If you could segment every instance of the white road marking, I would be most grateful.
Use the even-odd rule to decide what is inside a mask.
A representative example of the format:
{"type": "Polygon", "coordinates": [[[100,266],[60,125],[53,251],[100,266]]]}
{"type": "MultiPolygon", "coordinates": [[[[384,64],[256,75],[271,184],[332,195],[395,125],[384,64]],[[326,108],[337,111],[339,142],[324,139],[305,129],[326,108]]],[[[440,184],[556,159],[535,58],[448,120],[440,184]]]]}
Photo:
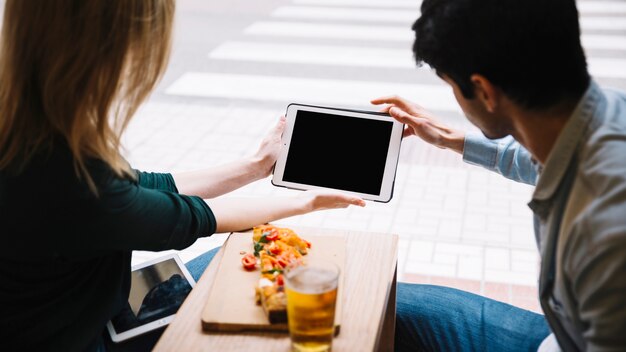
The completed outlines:
{"type": "MultiPolygon", "coordinates": [[[[419,9],[421,5],[421,1],[403,0],[294,0],[293,3],[299,5],[328,6],[334,6],[345,7],[349,6],[360,7],[383,8],[398,8],[419,9]]],[[[616,14],[626,14],[626,2],[612,1],[577,1],[577,7],[580,13],[585,14],[607,13],[616,14]]]]}
{"type": "Polygon", "coordinates": [[[288,22],[261,21],[252,24],[244,30],[244,34],[258,36],[298,37],[304,38],[345,39],[357,40],[378,41],[403,42],[410,42],[414,39],[414,34],[410,27],[390,26],[382,26],[335,24],[327,24],[288,22]]]}
{"type": "Polygon", "coordinates": [[[580,23],[582,30],[598,30],[617,31],[621,31],[626,30],[626,18],[620,17],[586,17],[582,16],[580,19],[580,23]]]}
{"type": "MultiPolygon", "coordinates": [[[[248,35],[261,36],[315,38],[331,39],[336,41],[341,40],[375,41],[398,42],[406,43],[407,46],[411,44],[414,38],[414,34],[410,27],[402,26],[376,26],[345,24],[330,24],[263,21],[265,22],[256,22],[245,29],[244,33],[248,35]]],[[[626,36],[614,35],[583,34],[582,37],[583,46],[588,49],[597,49],[626,50],[626,36]]]]}
{"type": "Polygon", "coordinates": [[[626,14],[626,2],[621,1],[577,1],[577,7],[580,13],[584,14],[601,13],[622,14],[626,14]]]}
{"type": "Polygon", "coordinates": [[[332,20],[353,21],[386,22],[404,23],[408,26],[419,17],[419,12],[406,10],[387,10],[375,9],[353,8],[327,7],[291,6],[284,6],[278,8],[272,12],[272,16],[281,18],[296,19],[332,20]]]}
{"type": "Polygon", "coordinates": [[[294,0],[293,3],[299,5],[329,6],[337,6],[341,7],[350,6],[362,7],[383,8],[405,8],[417,10],[421,5],[421,1],[403,0],[294,0]]]}
{"type": "Polygon", "coordinates": [[[610,35],[598,35],[582,34],[581,38],[582,42],[584,48],[589,49],[619,50],[626,50],[626,36],[610,35]]]}
{"type": "Polygon", "coordinates": [[[396,94],[418,102],[428,109],[433,110],[461,112],[450,88],[442,84],[438,85],[411,84],[384,82],[284,77],[268,76],[187,72],[166,90],[167,94],[176,95],[243,99],[282,102],[286,105],[292,102],[315,104],[328,104],[340,106],[353,106],[364,107],[369,106],[369,100],[377,97],[396,94]]]}
{"type": "MultiPolygon", "coordinates": [[[[404,10],[349,8],[336,7],[284,6],[278,8],[272,12],[272,16],[279,18],[296,19],[319,20],[363,21],[374,22],[380,22],[401,23],[409,27],[419,16],[419,12],[404,10]]],[[[580,19],[580,25],[583,30],[626,30],[626,18],[606,16],[597,16],[587,17],[583,15],[580,19]]]]}
{"type": "MultiPolygon", "coordinates": [[[[335,65],[357,67],[390,68],[417,69],[410,49],[393,49],[387,48],[314,45],[241,42],[225,42],[209,54],[209,58],[230,60],[323,65],[335,65]]],[[[595,76],[621,79],[626,77],[626,59],[590,57],[588,60],[590,73],[595,76]]],[[[428,65],[422,68],[429,69],[428,65]]]]}
{"type": "Polygon", "coordinates": [[[209,54],[209,58],[243,61],[274,62],[327,65],[342,65],[360,67],[412,68],[416,66],[410,49],[395,49],[385,48],[318,45],[306,45],[290,44],[243,42],[227,42],[220,45],[209,54]]]}
{"type": "Polygon", "coordinates": [[[611,78],[626,79],[626,59],[602,58],[588,58],[588,69],[591,75],[601,77],[607,78],[611,78]]]}

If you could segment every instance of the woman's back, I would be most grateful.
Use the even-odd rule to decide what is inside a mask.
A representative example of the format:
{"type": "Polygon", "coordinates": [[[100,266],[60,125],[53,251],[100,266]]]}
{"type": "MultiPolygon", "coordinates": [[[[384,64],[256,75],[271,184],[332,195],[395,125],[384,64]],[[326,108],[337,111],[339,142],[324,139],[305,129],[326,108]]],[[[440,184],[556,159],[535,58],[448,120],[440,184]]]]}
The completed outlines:
{"type": "MultiPolygon", "coordinates": [[[[35,157],[19,176],[11,176],[0,171],[0,229],[3,250],[0,254],[0,281],[1,305],[0,324],[3,343],[11,350],[49,349],[52,345],[57,350],[84,350],[95,344],[111,312],[120,311],[128,295],[130,275],[130,250],[97,250],[90,244],[89,221],[93,221],[98,208],[95,197],[86,184],[78,180],[73,168],[70,151],[58,148],[48,155],[35,157]]],[[[106,176],[94,172],[94,180],[106,176]]]]}
{"type": "Polygon", "coordinates": [[[66,351],[87,349],[95,344],[107,320],[125,304],[129,289],[131,249],[167,249],[189,245],[200,233],[207,234],[214,228],[207,206],[200,200],[177,195],[171,176],[163,175],[164,190],[142,188],[140,175],[130,168],[120,153],[120,135],[131,117],[162,75],[168,58],[174,9],[174,0],[105,0],[93,1],[71,0],[40,1],[34,0],[6,0],[0,46],[0,240],[2,250],[0,257],[0,345],[25,350],[40,347],[66,351]],[[182,231],[187,233],[172,241],[182,231]],[[204,222],[194,219],[202,215],[204,222]]]}

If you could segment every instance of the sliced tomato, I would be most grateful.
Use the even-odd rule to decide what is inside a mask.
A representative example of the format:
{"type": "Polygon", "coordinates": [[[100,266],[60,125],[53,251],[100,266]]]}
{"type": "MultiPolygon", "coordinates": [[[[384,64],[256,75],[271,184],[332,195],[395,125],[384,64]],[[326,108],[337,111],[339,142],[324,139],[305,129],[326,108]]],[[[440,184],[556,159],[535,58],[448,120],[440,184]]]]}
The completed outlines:
{"type": "Polygon", "coordinates": [[[279,246],[274,243],[273,243],[268,247],[269,251],[273,254],[279,254],[282,250],[279,246]]]}
{"type": "Polygon", "coordinates": [[[276,257],[278,265],[282,268],[285,268],[287,266],[288,262],[285,258],[281,257],[276,257]]]}
{"type": "Polygon", "coordinates": [[[272,229],[269,234],[266,235],[266,239],[269,241],[274,241],[278,239],[279,238],[279,234],[277,229],[272,229]]]}
{"type": "Polygon", "coordinates": [[[284,284],[284,279],[282,274],[279,274],[276,278],[276,282],[278,286],[283,286],[284,284]]]}
{"type": "Polygon", "coordinates": [[[242,257],[242,264],[244,268],[245,269],[250,271],[255,270],[256,266],[256,257],[252,254],[249,253],[242,257]]]}

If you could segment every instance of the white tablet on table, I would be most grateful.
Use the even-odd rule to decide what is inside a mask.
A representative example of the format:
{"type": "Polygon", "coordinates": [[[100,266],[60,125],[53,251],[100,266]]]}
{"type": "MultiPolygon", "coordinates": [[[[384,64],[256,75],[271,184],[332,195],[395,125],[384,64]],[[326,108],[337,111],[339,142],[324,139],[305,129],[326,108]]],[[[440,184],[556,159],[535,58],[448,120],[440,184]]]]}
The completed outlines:
{"type": "Polygon", "coordinates": [[[272,182],[276,186],[302,190],[323,189],[332,189],[355,195],[367,200],[387,202],[392,198],[403,130],[403,125],[384,113],[298,104],[289,104],[286,113],[286,127],[282,137],[284,147],[276,162],[272,182]]]}
{"type": "Polygon", "coordinates": [[[170,323],[184,300],[195,285],[195,281],[177,254],[173,253],[133,266],[131,276],[131,288],[128,303],[124,309],[107,323],[107,328],[113,342],[120,342],[162,327],[170,323]]]}

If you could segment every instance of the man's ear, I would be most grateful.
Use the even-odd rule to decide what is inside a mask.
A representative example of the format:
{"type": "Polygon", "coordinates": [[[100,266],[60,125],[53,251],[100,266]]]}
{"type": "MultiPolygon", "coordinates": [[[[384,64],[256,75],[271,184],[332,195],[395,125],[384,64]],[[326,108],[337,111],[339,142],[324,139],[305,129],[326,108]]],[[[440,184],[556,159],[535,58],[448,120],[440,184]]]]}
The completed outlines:
{"type": "Polygon", "coordinates": [[[500,103],[500,98],[501,98],[499,89],[492,84],[487,78],[479,74],[473,74],[469,77],[474,87],[475,93],[476,98],[481,101],[485,108],[488,112],[493,113],[498,107],[500,103]]]}

